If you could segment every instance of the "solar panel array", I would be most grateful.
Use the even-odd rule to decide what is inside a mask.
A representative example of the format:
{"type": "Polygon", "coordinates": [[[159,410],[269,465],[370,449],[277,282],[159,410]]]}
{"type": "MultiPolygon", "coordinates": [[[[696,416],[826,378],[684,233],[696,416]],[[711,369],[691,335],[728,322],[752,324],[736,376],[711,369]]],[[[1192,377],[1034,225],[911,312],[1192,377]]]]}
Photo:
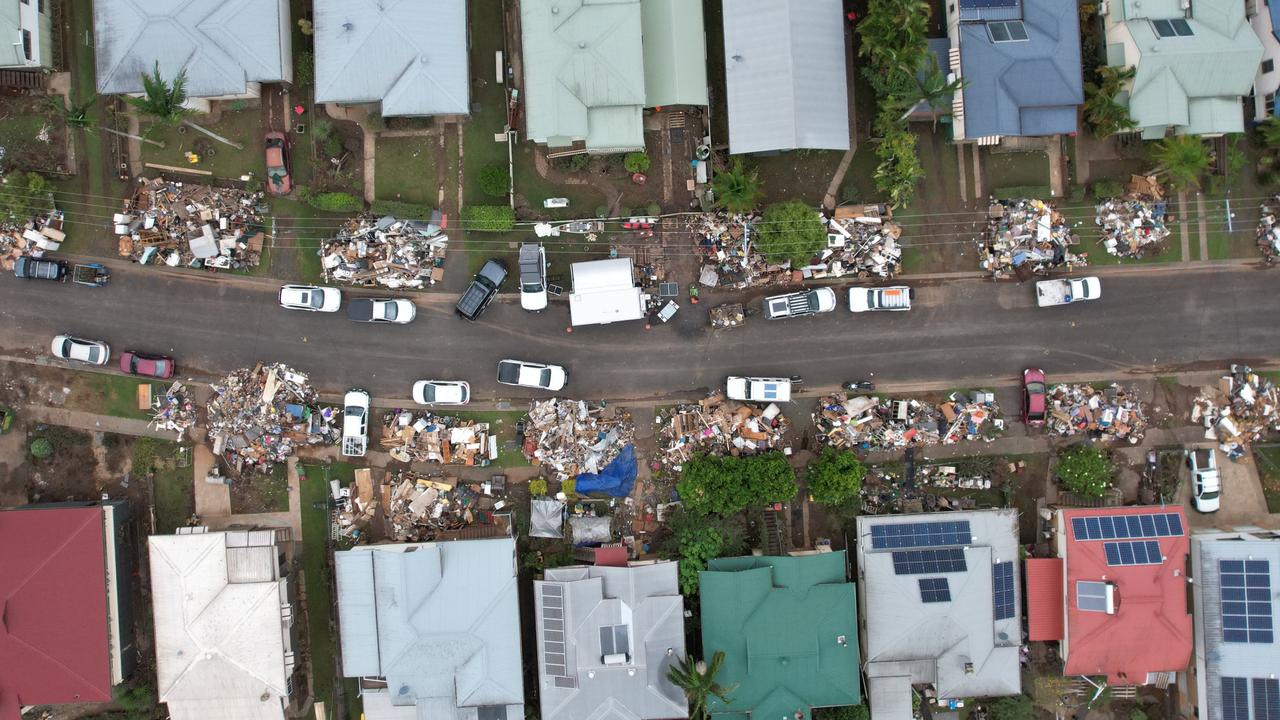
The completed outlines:
{"type": "Polygon", "coordinates": [[[1118,540],[1169,537],[1180,537],[1184,535],[1181,517],[1176,513],[1109,515],[1072,518],[1072,527],[1075,541],[1094,540],[1118,540]]]}
{"type": "Polygon", "coordinates": [[[1224,642],[1235,642],[1269,644],[1274,642],[1274,629],[1272,623],[1272,605],[1269,560],[1222,560],[1219,562],[1223,637],[1224,642]]]}
{"type": "Polygon", "coordinates": [[[562,585],[543,583],[541,589],[543,616],[542,629],[544,642],[543,657],[546,675],[556,677],[556,687],[576,688],[576,679],[568,676],[566,662],[563,609],[563,589],[562,585]]]}
{"type": "Polygon", "coordinates": [[[1270,678],[1252,678],[1253,691],[1254,713],[1255,720],[1280,720],[1280,679],[1270,678]]]}
{"type": "Polygon", "coordinates": [[[1015,595],[1013,562],[1002,562],[994,564],[992,577],[994,616],[996,620],[1008,619],[1015,616],[1015,595]]]}
{"type": "Polygon", "coordinates": [[[1150,540],[1130,541],[1108,542],[1104,543],[1104,551],[1106,556],[1107,564],[1113,566],[1140,565],[1157,565],[1162,564],[1163,558],[1158,541],[1150,540]]]}
{"type": "Polygon", "coordinates": [[[1249,720],[1249,709],[1248,682],[1247,678],[1221,677],[1221,699],[1223,720],[1249,720]]]}
{"type": "Polygon", "coordinates": [[[941,548],[934,549],[899,551],[892,553],[895,574],[900,575],[930,574],[967,571],[963,548],[941,548]]]}
{"type": "Polygon", "coordinates": [[[949,583],[947,578],[920,578],[919,584],[922,602],[927,603],[949,602],[952,600],[949,589],[949,583]]]}
{"type": "Polygon", "coordinates": [[[966,521],[931,522],[873,525],[871,529],[873,550],[923,547],[967,545],[972,542],[970,522],[966,521]]]}

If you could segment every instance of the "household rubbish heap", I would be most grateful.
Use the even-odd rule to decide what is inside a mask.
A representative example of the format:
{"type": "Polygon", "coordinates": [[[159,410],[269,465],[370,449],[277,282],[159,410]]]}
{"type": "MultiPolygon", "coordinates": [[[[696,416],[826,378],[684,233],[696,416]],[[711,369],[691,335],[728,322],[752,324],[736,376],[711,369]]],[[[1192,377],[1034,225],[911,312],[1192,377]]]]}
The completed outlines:
{"type": "Polygon", "coordinates": [[[937,404],[915,399],[903,400],[866,396],[829,395],[820,399],[812,416],[819,442],[833,447],[862,450],[885,450],[924,445],[950,444],[964,440],[991,440],[1004,431],[1004,423],[993,393],[979,389],[970,394],[954,393],[944,402],[937,404]]]}
{"type": "Polygon", "coordinates": [[[1087,265],[1087,253],[1073,253],[1071,248],[1080,245],[1079,237],[1072,234],[1064,216],[1043,201],[1032,199],[1011,201],[991,201],[988,212],[988,223],[985,233],[976,240],[981,268],[991,273],[997,279],[1015,275],[1020,279],[1026,279],[1035,274],[1044,274],[1053,268],[1065,265],[1082,266],[1087,265]]]}
{"type": "Polygon", "coordinates": [[[604,402],[591,407],[586,401],[553,398],[545,401],[534,400],[531,404],[523,442],[523,452],[531,464],[541,466],[543,475],[562,481],[583,474],[599,474],[634,438],[634,424],[630,413],[620,408],[609,408],[604,402]]]}
{"type": "Polygon", "coordinates": [[[1056,436],[1070,436],[1082,433],[1101,441],[1123,440],[1135,445],[1142,440],[1149,423],[1143,404],[1136,398],[1136,393],[1113,382],[1110,386],[1100,390],[1088,385],[1057,385],[1048,390],[1046,426],[1049,433],[1056,436]]]}
{"type": "Polygon", "coordinates": [[[505,490],[505,479],[466,484],[455,477],[431,475],[405,470],[393,473],[375,490],[372,471],[366,468],[356,470],[353,484],[347,488],[339,488],[337,481],[333,481],[335,499],[338,504],[337,521],[340,535],[358,540],[369,538],[377,511],[381,508],[383,525],[381,535],[395,542],[420,542],[439,539],[441,535],[461,531],[477,524],[500,525],[500,518],[494,515],[508,505],[501,495],[505,490]]]}
{"type": "Polygon", "coordinates": [[[122,211],[113,216],[115,232],[119,239],[119,254],[143,265],[152,264],[213,269],[242,269],[256,267],[259,263],[266,230],[262,215],[266,212],[263,193],[156,179],[142,179],[133,197],[125,200],[122,211]]]}
{"type": "Polygon", "coordinates": [[[498,457],[497,437],[492,435],[488,423],[436,415],[429,412],[418,415],[406,409],[389,413],[385,416],[381,446],[388,451],[392,458],[401,462],[423,462],[484,467],[498,457]]]}
{"type": "Polygon", "coordinates": [[[327,242],[320,252],[325,279],[344,282],[359,286],[379,285],[389,288],[417,288],[443,282],[445,255],[449,237],[442,233],[447,224],[445,216],[435,210],[430,220],[398,219],[390,215],[381,217],[362,216],[347,220],[334,239],[327,242]]]}
{"type": "Polygon", "coordinates": [[[763,408],[726,399],[722,393],[716,392],[695,404],[680,405],[659,414],[654,421],[661,426],[658,433],[659,459],[661,463],[678,471],[684,463],[701,454],[747,456],[778,449],[789,453],[789,448],[784,448],[783,438],[791,425],[778,406],[772,403],[763,408]]]}
{"type": "Polygon", "coordinates": [[[26,255],[39,258],[47,251],[57,251],[65,239],[63,210],[51,210],[48,215],[29,220],[20,225],[15,221],[0,222],[0,270],[9,272],[13,270],[18,258],[26,255]]]}
{"type": "Polygon", "coordinates": [[[269,471],[274,464],[284,462],[301,445],[335,444],[340,436],[341,410],[330,407],[318,407],[316,391],[309,385],[309,377],[279,362],[234,371],[211,386],[214,393],[207,406],[208,435],[213,444],[214,455],[221,455],[236,472],[269,471]]]}
{"type": "Polygon", "coordinates": [[[1109,254],[1119,257],[1139,258],[1163,252],[1166,248],[1165,242],[1172,232],[1165,223],[1166,202],[1148,197],[1131,195],[1125,198],[1114,198],[1106,200],[1096,206],[1095,224],[1101,229],[1099,241],[1109,254]]]}
{"type": "Polygon", "coordinates": [[[176,432],[177,440],[181,440],[187,430],[195,424],[197,419],[197,409],[186,388],[181,382],[176,381],[160,396],[154,397],[152,401],[152,418],[148,425],[158,430],[171,430],[176,432]]]}
{"type": "Polygon", "coordinates": [[[1270,203],[1262,205],[1260,209],[1261,216],[1256,233],[1257,245],[1265,260],[1273,263],[1280,254],[1280,226],[1277,222],[1277,212],[1274,208],[1280,208],[1280,196],[1276,196],[1270,203]]]}
{"type": "Polygon", "coordinates": [[[1195,399],[1191,413],[1191,423],[1204,425],[1206,439],[1219,441],[1221,450],[1234,460],[1245,456],[1249,444],[1280,430],[1280,393],[1272,381],[1255,373],[1246,365],[1231,365],[1229,374],[1220,377],[1218,389],[1221,395],[1204,394],[1195,399]]]}

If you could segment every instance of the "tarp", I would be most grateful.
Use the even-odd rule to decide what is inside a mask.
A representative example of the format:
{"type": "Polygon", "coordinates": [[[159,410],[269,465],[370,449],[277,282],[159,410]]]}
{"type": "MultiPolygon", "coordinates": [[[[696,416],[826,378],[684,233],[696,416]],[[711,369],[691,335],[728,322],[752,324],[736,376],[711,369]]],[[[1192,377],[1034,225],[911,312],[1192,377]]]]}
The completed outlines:
{"type": "Polygon", "coordinates": [[[629,495],[636,479],[638,470],[633,444],[627,444],[616,458],[607,465],[600,474],[583,473],[576,477],[575,491],[580,494],[600,493],[616,497],[625,497],[629,495]]]}
{"type": "Polygon", "coordinates": [[[558,539],[563,537],[563,515],[565,504],[558,500],[550,498],[536,498],[531,500],[531,518],[529,535],[533,537],[550,538],[558,539]]]}
{"type": "Polygon", "coordinates": [[[574,546],[592,545],[606,543],[612,539],[610,517],[572,516],[569,520],[572,536],[572,542],[574,546]]]}

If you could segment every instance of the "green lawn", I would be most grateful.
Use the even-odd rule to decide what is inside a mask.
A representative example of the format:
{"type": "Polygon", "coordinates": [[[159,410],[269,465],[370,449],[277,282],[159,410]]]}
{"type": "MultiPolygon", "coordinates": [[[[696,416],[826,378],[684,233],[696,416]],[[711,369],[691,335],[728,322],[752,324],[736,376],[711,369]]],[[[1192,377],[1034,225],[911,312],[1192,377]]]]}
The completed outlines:
{"type": "Polygon", "coordinates": [[[1001,195],[998,191],[1007,188],[1043,188],[1043,199],[1048,199],[1048,191],[1050,180],[1049,162],[1046,154],[1042,152],[994,152],[988,148],[981,149],[986,187],[990,193],[1001,195]]]}
{"type": "Polygon", "coordinates": [[[301,485],[301,504],[303,543],[303,559],[311,662],[316,701],[323,703],[332,714],[334,689],[337,682],[337,638],[334,624],[331,574],[328,563],[329,515],[327,508],[329,493],[329,479],[336,478],[345,485],[353,481],[355,466],[337,461],[329,465],[300,465],[306,476],[301,485]]]}
{"type": "MultiPolygon", "coordinates": [[[[1205,197],[1206,233],[1208,240],[1209,258],[1199,258],[1213,260],[1237,258],[1252,258],[1259,255],[1254,234],[1258,223],[1258,203],[1230,202],[1230,212],[1234,215],[1228,228],[1228,196],[1224,193],[1205,197]]],[[[1193,223],[1189,226],[1193,234],[1193,254],[1199,255],[1198,223],[1193,223]]],[[[1192,199],[1189,203],[1194,214],[1196,206],[1192,199]]]]}
{"type": "Polygon", "coordinates": [[[179,446],[175,443],[151,438],[141,437],[134,440],[131,466],[133,475],[140,479],[149,469],[153,471],[153,499],[157,534],[172,534],[176,528],[184,526],[195,511],[194,501],[193,472],[190,466],[188,453],[179,458],[179,446]]]}
{"type": "Polygon", "coordinates": [[[433,160],[438,141],[433,137],[384,137],[376,140],[376,164],[375,191],[377,199],[411,202],[435,207],[437,203],[437,178],[433,160]]]}
{"type": "Polygon", "coordinates": [[[336,230],[348,217],[344,215],[324,212],[298,201],[275,196],[271,199],[272,213],[276,217],[278,242],[298,246],[295,253],[302,282],[317,283],[322,280],[321,259],[316,253],[323,242],[333,236],[336,230]]]}
{"type": "MultiPolygon", "coordinates": [[[[495,83],[492,70],[495,52],[503,50],[503,36],[500,30],[472,33],[471,64],[481,84],[473,83],[471,101],[473,109],[470,119],[464,126],[464,202],[470,204],[493,204],[502,202],[483,193],[476,182],[481,169],[488,165],[507,165],[506,142],[499,143],[494,141],[495,134],[503,132],[506,121],[506,101],[505,86],[495,83]]],[[[470,0],[469,5],[470,24],[474,28],[502,28],[504,0],[470,0]]]]}
{"type": "MultiPolygon", "coordinates": [[[[151,139],[164,142],[167,147],[159,148],[148,143],[142,143],[143,161],[212,172],[214,177],[237,178],[247,173],[253,173],[261,177],[264,170],[261,143],[261,121],[259,109],[252,108],[237,111],[225,110],[216,124],[195,117],[194,122],[223,137],[243,145],[242,150],[215,140],[192,128],[183,126],[174,127],[155,124],[147,125],[148,119],[143,116],[144,135],[151,139]],[[190,163],[185,156],[186,151],[193,151],[197,145],[212,148],[213,154],[203,153],[199,162],[195,164],[190,163]]],[[[148,172],[157,172],[148,168],[148,172]]]]}
{"type": "Polygon", "coordinates": [[[1257,461],[1257,466],[1268,508],[1268,513],[1280,513],[1280,446],[1260,446],[1255,448],[1254,455],[1257,461]]]}
{"type": "MultiPolygon", "coordinates": [[[[83,380],[83,396],[77,399],[76,404],[77,408],[86,412],[124,418],[143,420],[152,418],[150,411],[142,411],[137,409],[137,387],[149,381],[134,377],[121,375],[85,372],[76,374],[78,378],[83,380]]],[[[154,397],[162,394],[168,386],[165,381],[152,381],[154,397]]]]}

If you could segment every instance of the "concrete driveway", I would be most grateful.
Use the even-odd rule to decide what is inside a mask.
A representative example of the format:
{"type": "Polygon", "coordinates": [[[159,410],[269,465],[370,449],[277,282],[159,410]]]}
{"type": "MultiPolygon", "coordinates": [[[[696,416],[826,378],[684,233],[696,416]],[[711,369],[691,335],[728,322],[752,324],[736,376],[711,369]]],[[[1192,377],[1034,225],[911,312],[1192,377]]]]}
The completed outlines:
{"type": "MultiPolygon", "coordinates": [[[[1189,468],[1183,463],[1180,473],[1182,482],[1179,487],[1178,500],[1184,505],[1190,526],[1195,529],[1230,528],[1237,526],[1258,523],[1268,517],[1267,506],[1260,482],[1256,465],[1250,453],[1238,461],[1230,461],[1225,454],[1215,449],[1214,453],[1222,483],[1221,505],[1217,512],[1206,514],[1195,511],[1191,501],[1191,481],[1189,468]]],[[[1217,447],[1212,443],[1197,443],[1188,447],[1217,447]]]]}

